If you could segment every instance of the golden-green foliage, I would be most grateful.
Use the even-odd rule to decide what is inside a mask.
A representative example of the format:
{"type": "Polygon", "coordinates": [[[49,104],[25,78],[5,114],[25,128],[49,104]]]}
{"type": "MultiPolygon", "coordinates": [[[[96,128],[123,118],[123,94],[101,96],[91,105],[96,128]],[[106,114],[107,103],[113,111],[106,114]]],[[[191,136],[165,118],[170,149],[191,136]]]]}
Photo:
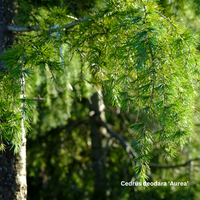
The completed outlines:
{"type": "MultiPolygon", "coordinates": [[[[155,1],[122,1],[108,0],[104,5],[103,11],[96,8],[98,13],[93,13],[82,21],[76,21],[75,25],[67,29],[66,25],[74,21],[74,17],[69,15],[68,10],[59,8],[41,9],[39,14],[35,14],[36,23],[42,28],[36,33],[28,33],[2,55],[0,60],[5,64],[5,69],[1,74],[1,91],[0,96],[1,100],[1,134],[4,139],[9,140],[13,145],[20,146],[20,123],[21,101],[25,102],[24,112],[26,112],[27,126],[31,119],[31,107],[32,101],[28,98],[20,100],[22,76],[26,78],[26,86],[28,88],[34,73],[39,73],[48,78],[45,86],[50,94],[54,92],[50,79],[54,81],[57,88],[66,87],[65,91],[68,104],[67,112],[70,116],[70,105],[73,101],[72,97],[73,87],[80,91],[80,96],[87,93],[81,91],[89,89],[88,82],[95,88],[100,88],[110,96],[111,103],[125,110],[135,110],[139,119],[130,126],[134,132],[132,145],[137,153],[135,160],[137,164],[135,168],[139,178],[145,180],[149,161],[153,155],[152,151],[155,142],[160,142],[166,156],[176,156],[178,148],[182,148],[191,137],[194,129],[191,122],[199,69],[197,64],[198,58],[196,49],[198,37],[190,31],[178,25],[164,16],[162,10],[155,1]],[[78,73],[73,72],[71,68],[66,65],[74,57],[79,58],[74,70],[78,73]],[[63,49],[65,49],[65,61],[61,58],[63,49]]],[[[51,104],[47,95],[47,104],[51,104]]],[[[56,96],[60,93],[55,91],[56,96]]]]}

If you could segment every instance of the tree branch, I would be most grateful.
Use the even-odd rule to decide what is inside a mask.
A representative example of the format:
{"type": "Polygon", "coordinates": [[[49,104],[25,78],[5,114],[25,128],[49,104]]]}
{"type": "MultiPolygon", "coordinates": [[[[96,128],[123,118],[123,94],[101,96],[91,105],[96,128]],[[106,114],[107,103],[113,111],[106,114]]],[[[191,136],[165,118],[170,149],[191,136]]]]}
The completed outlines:
{"type": "Polygon", "coordinates": [[[120,142],[122,146],[126,151],[130,159],[134,159],[136,157],[136,153],[134,152],[133,151],[131,147],[127,141],[121,136],[117,133],[113,131],[113,130],[109,128],[107,124],[101,120],[99,122],[101,126],[103,126],[111,136],[112,137],[116,138],[120,142]]]}
{"type": "MultiPolygon", "coordinates": [[[[33,26],[23,27],[17,26],[9,25],[5,28],[9,31],[22,32],[38,31],[42,29],[38,26],[33,26]]],[[[63,27],[57,26],[53,26],[49,27],[49,31],[50,30],[54,31],[59,30],[63,28],[66,30],[67,30],[74,27],[75,26],[81,23],[82,22],[89,20],[90,19],[86,17],[84,18],[83,18],[79,20],[77,20],[71,23],[66,25],[63,27]]]]}
{"type": "Polygon", "coordinates": [[[25,32],[36,31],[40,30],[40,27],[38,26],[32,26],[24,27],[9,25],[7,25],[6,29],[9,31],[21,32],[25,32]]]}
{"type": "Polygon", "coordinates": [[[195,161],[200,160],[200,157],[197,157],[197,158],[189,160],[186,162],[182,164],[174,165],[164,165],[150,164],[149,165],[150,168],[174,168],[187,166],[189,164],[193,161],[195,161]]]}
{"type": "MultiPolygon", "coordinates": [[[[106,128],[107,132],[112,136],[110,137],[114,137],[119,140],[121,144],[126,151],[129,156],[129,158],[134,159],[136,155],[135,151],[134,153],[131,147],[125,139],[117,133],[110,129],[107,124],[102,121],[100,121],[100,125],[106,128]]],[[[196,157],[198,158],[191,159],[182,164],[174,165],[165,165],[149,164],[150,169],[151,168],[172,168],[183,167],[188,165],[193,161],[195,161],[200,160],[200,157],[196,157]]]]}

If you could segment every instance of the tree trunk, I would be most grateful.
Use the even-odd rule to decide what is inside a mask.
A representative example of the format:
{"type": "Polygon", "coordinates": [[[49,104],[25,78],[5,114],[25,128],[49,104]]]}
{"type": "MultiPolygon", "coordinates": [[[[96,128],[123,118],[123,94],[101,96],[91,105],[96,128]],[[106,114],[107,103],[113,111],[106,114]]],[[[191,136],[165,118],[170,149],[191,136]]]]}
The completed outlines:
{"type": "Polygon", "coordinates": [[[98,122],[100,120],[104,121],[105,119],[104,108],[104,104],[101,93],[96,93],[91,97],[91,101],[89,105],[90,113],[91,134],[92,152],[93,170],[95,175],[93,199],[97,200],[101,200],[106,199],[106,188],[105,183],[104,168],[105,170],[103,159],[101,159],[103,153],[102,144],[102,130],[98,122]]]}
{"type": "MultiPolygon", "coordinates": [[[[22,119],[22,146],[19,153],[15,156],[12,148],[12,151],[7,144],[6,149],[4,152],[0,152],[0,200],[25,200],[27,195],[26,172],[26,144],[24,124],[22,119]]],[[[13,44],[14,38],[13,33],[6,30],[6,26],[13,23],[14,16],[15,12],[14,5],[14,0],[0,0],[0,54],[2,54],[5,48],[9,48],[13,44]]],[[[0,65],[0,72],[4,69],[3,61],[0,65]]]]}

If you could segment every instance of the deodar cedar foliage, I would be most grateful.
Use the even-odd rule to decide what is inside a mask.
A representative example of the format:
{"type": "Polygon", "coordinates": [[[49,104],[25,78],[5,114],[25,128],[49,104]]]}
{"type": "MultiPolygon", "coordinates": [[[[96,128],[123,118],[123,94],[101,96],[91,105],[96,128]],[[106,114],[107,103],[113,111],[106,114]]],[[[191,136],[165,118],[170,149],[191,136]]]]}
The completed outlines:
{"type": "MultiPolygon", "coordinates": [[[[60,78],[54,74],[67,73],[68,68],[64,67],[61,51],[64,45],[66,54],[70,58],[76,55],[79,60],[79,71],[78,80],[81,87],[86,81],[101,88],[110,98],[112,104],[130,112],[134,111],[137,115],[137,120],[132,122],[131,127],[134,131],[132,145],[135,152],[136,170],[139,179],[144,180],[147,176],[148,164],[153,154],[152,150],[155,142],[159,142],[163,149],[163,155],[168,156],[176,156],[178,148],[183,148],[193,134],[192,123],[192,118],[198,75],[198,58],[196,49],[198,37],[189,30],[179,26],[163,14],[156,1],[144,0],[132,1],[108,0],[103,7],[80,21],[71,16],[67,9],[52,8],[50,11],[46,10],[41,11],[40,16],[35,16],[37,24],[40,28],[36,31],[28,32],[24,35],[19,37],[15,45],[5,51],[0,58],[6,69],[1,72],[1,84],[0,99],[1,137],[10,142],[15,147],[20,146],[20,122],[23,111],[26,115],[26,127],[31,120],[31,109],[33,102],[28,98],[20,99],[21,89],[21,78],[25,76],[27,88],[33,73],[48,70],[55,83],[60,78]],[[87,73],[91,74],[93,78],[87,79],[87,73]],[[22,100],[25,104],[21,110],[22,100]]],[[[73,92],[73,86],[66,80],[69,87],[69,92],[73,92]]],[[[2,151],[4,146],[2,142],[2,151]]]]}

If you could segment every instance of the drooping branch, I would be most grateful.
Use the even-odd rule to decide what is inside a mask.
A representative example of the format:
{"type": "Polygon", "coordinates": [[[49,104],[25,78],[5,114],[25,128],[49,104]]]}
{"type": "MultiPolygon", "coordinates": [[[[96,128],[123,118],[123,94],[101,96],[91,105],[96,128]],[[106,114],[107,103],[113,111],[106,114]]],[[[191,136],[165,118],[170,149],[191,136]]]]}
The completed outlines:
{"type": "MultiPolygon", "coordinates": [[[[53,31],[57,31],[61,29],[63,29],[68,30],[81,23],[88,20],[91,20],[91,18],[87,17],[81,18],[83,19],[78,19],[72,16],[66,15],[67,17],[72,19],[76,19],[76,20],[66,25],[62,26],[51,26],[50,25],[49,30],[53,31]]],[[[36,25],[32,26],[23,27],[12,25],[7,25],[6,29],[9,31],[14,32],[24,32],[37,31],[41,30],[41,27],[36,25]]],[[[96,15],[95,17],[100,17],[102,16],[110,10],[105,10],[105,11],[101,13],[96,15]]],[[[113,15],[116,13],[114,12],[112,15],[113,15]]]]}
{"type": "Polygon", "coordinates": [[[133,151],[131,147],[127,141],[120,135],[114,131],[110,128],[108,126],[105,122],[101,121],[99,121],[100,125],[104,127],[111,136],[112,137],[116,138],[120,143],[122,146],[126,151],[130,159],[134,159],[136,157],[136,153],[134,152],[133,151]]]}
{"type": "Polygon", "coordinates": [[[150,168],[174,168],[183,167],[188,165],[193,161],[195,161],[200,160],[200,157],[196,157],[198,158],[191,159],[182,164],[174,165],[164,165],[150,164],[149,165],[150,168]]]}
{"type": "MultiPolygon", "coordinates": [[[[37,26],[33,26],[23,27],[11,25],[7,25],[7,27],[6,27],[8,31],[20,32],[24,32],[37,31],[41,30],[41,27],[37,26]]],[[[62,29],[68,30],[68,29],[72,28],[77,25],[81,23],[82,22],[89,20],[90,19],[86,17],[79,20],[75,20],[77,21],[71,22],[71,23],[64,26],[63,27],[59,26],[53,26],[49,27],[49,30],[54,31],[56,31],[62,29]]]]}
{"type": "MultiPolygon", "coordinates": [[[[107,124],[102,121],[100,121],[101,126],[105,127],[107,131],[111,136],[112,137],[116,138],[117,139],[118,139],[122,146],[124,148],[131,159],[134,159],[136,155],[135,151],[134,153],[131,147],[125,139],[117,133],[113,131],[113,130],[109,128],[107,124]]],[[[188,165],[193,161],[195,161],[200,160],[200,157],[196,157],[198,158],[191,159],[182,164],[174,165],[163,165],[153,164],[149,164],[149,167],[152,168],[174,168],[183,167],[188,165]]]]}

